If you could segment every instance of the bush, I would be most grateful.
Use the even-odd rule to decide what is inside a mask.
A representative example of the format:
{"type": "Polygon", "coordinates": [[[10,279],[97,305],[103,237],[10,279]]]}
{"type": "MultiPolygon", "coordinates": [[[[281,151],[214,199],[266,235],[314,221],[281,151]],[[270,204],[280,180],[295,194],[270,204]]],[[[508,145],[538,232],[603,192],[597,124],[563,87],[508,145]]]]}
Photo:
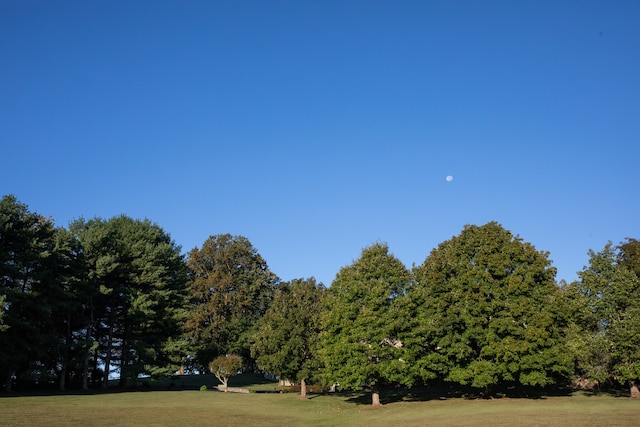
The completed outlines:
{"type": "MultiPolygon", "coordinates": [[[[301,388],[300,384],[295,384],[288,387],[281,388],[281,392],[290,393],[288,392],[295,393],[300,393],[301,389],[301,388]]],[[[323,387],[319,385],[309,384],[307,384],[307,393],[323,393],[324,391],[323,387]]]]}
{"type": "Polygon", "coordinates": [[[207,387],[206,385],[202,385],[200,388],[200,391],[207,391],[207,387]]]}

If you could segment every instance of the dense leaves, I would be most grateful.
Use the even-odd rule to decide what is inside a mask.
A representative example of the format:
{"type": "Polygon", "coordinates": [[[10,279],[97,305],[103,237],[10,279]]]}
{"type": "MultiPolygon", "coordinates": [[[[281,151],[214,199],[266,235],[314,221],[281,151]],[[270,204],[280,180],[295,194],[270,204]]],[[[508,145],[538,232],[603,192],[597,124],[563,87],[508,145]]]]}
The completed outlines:
{"type": "Polygon", "coordinates": [[[317,376],[319,365],[317,354],[318,340],[321,329],[321,316],[323,308],[323,298],[326,291],[322,284],[317,284],[314,278],[308,279],[297,279],[290,282],[281,283],[269,308],[258,323],[257,330],[253,337],[251,352],[256,359],[259,368],[277,376],[282,379],[297,381],[301,384],[301,398],[306,397],[306,381],[317,376]]]}
{"type": "Polygon", "coordinates": [[[359,259],[341,269],[329,290],[311,279],[281,283],[246,237],[224,234],[210,237],[185,258],[165,230],[147,220],[136,220],[123,215],[109,219],[76,220],[66,228],[55,228],[53,220],[31,211],[12,195],[0,199],[0,378],[6,390],[37,385],[65,389],[107,386],[109,378],[118,377],[122,386],[133,385],[143,375],[163,375],[215,368],[210,362],[217,359],[215,371],[231,375],[244,363],[246,367],[263,369],[282,378],[300,382],[303,396],[305,381],[311,379],[353,390],[371,389],[373,405],[379,404],[379,387],[446,381],[482,388],[487,392],[496,384],[545,386],[576,377],[581,385],[607,386],[626,383],[633,396],[640,396],[640,242],[632,239],[590,254],[589,264],[574,283],[557,285],[549,257],[495,223],[465,227],[460,234],[434,248],[423,264],[410,271],[380,243],[364,249],[359,259]]]}
{"type": "Polygon", "coordinates": [[[56,348],[58,338],[55,334],[55,314],[59,314],[59,305],[64,303],[64,297],[54,275],[54,264],[55,232],[53,220],[29,211],[26,205],[20,203],[12,196],[5,196],[0,201],[0,294],[3,299],[3,332],[0,332],[0,373],[7,389],[11,389],[13,380],[29,382],[47,380],[49,375],[55,375],[52,364],[56,356],[49,352],[50,347],[56,348]]]}
{"type": "Polygon", "coordinates": [[[278,279],[269,269],[266,262],[245,237],[226,234],[211,237],[205,241],[201,248],[195,248],[189,253],[187,264],[193,278],[189,289],[190,307],[185,329],[195,348],[197,361],[204,365],[217,356],[234,353],[250,360],[250,339],[256,323],[265,313],[272,298],[278,279]]]}
{"type": "Polygon", "coordinates": [[[416,331],[423,338],[424,358],[418,362],[420,372],[426,373],[428,379],[434,373],[448,381],[489,389],[500,382],[514,382],[525,385],[548,385],[571,372],[561,333],[563,325],[559,310],[560,292],[554,281],[555,270],[551,268],[546,253],[536,251],[534,247],[511,234],[495,222],[480,226],[467,226],[460,235],[439,245],[415,272],[417,283],[412,292],[413,299],[418,306],[419,327],[416,331]]]}
{"type": "Polygon", "coordinates": [[[329,383],[337,382],[343,387],[359,390],[365,387],[372,389],[372,405],[379,405],[379,387],[392,382],[410,384],[409,365],[404,358],[407,354],[403,342],[410,329],[410,320],[409,302],[406,296],[407,290],[411,283],[411,276],[406,267],[388,251],[388,246],[381,244],[376,244],[363,250],[360,258],[351,265],[341,269],[328,292],[322,326],[322,359],[325,366],[325,381],[329,383]]]}
{"type": "Polygon", "coordinates": [[[140,373],[166,374],[176,370],[177,366],[172,364],[168,345],[170,339],[178,337],[181,333],[179,323],[184,315],[187,279],[187,271],[179,248],[161,228],[147,220],[141,221],[124,216],[119,216],[106,221],[97,218],[87,222],[81,220],[73,226],[84,248],[84,254],[89,270],[89,278],[94,287],[91,303],[93,323],[90,327],[100,345],[101,359],[106,371],[103,378],[105,386],[112,363],[119,368],[121,385],[125,386],[131,380],[135,380],[140,373]]]}
{"type": "Polygon", "coordinates": [[[610,379],[629,385],[632,396],[639,397],[640,369],[640,279],[638,275],[640,260],[639,242],[633,238],[616,248],[609,242],[601,252],[590,251],[589,265],[579,274],[580,280],[571,284],[568,292],[575,298],[573,306],[574,312],[573,318],[575,323],[570,338],[576,360],[578,373],[601,384],[610,379]]]}

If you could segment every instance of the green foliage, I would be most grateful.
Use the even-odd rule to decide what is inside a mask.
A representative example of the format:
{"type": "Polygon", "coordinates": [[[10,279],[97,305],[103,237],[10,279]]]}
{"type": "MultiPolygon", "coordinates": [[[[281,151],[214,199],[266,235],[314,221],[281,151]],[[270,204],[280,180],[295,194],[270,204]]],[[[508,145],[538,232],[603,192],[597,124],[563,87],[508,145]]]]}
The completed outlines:
{"type": "MultiPolygon", "coordinates": [[[[115,365],[121,372],[120,385],[137,380],[141,372],[157,378],[179,370],[201,368],[219,355],[224,363],[243,361],[251,368],[253,355],[261,369],[301,383],[321,373],[324,382],[356,390],[370,388],[376,396],[378,387],[390,383],[412,384],[417,380],[441,379],[487,389],[505,381],[541,387],[561,380],[572,372],[601,384],[614,379],[637,390],[640,374],[640,242],[630,238],[616,247],[609,243],[601,252],[590,251],[590,264],[580,274],[580,280],[558,288],[548,256],[495,223],[465,227],[460,235],[440,244],[412,274],[380,243],[364,249],[359,260],[341,270],[328,291],[311,279],[281,284],[246,238],[227,234],[211,237],[189,253],[188,262],[166,232],[148,220],[134,220],[124,215],[110,219],[76,220],[66,229],[54,227],[53,220],[32,212],[12,195],[0,199],[0,378],[17,378],[18,385],[40,383],[88,387],[90,378],[107,384],[107,374],[115,365]]],[[[218,363],[216,371],[224,377],[238,370],[218,363]]]]}
{"type": "Polygon", "coordinates": [[[94,332],[101,344],[104,364],[108,370],[113,361],[120,366],[120,384],[124,386],[141,373],[168,374],[177,370],[176,355],[172,356],[169,345],[181,333],[179,325],[184,316],[188,275],[180,249],[160,227],[147,220],[135,220],[123,215],[107,220],[97,218],[89,221],[80,220],[71,225],[83,246],[84,254],[89,269],[88,277],[93,289],[90,295],[94,332]]]}
{"type": "Polygon", "coordinates": [[[207,387],[206,385],[202,385],[199,390],[202,391],[207,391],[207,387]]]}
{"type": "MultiPolygon", "coordinates": [[[[20,380],[48,380],[54,365],[53,354],[48,353],[48,349],[57,347],[58,337],[54,321],[64,297],[55,275],[55,228],[52,220],[29,210],[27,206],[18,202],[14,196],[4,196],[0,201],[0,298],[2,298],[2,312],[3,330],[0,334],[0,377],[4,380],[13,375],[20,380]]],[[[10,381],[4,386],[10,390],[10,381]]]]}
{"type": "Polygon", "coordinates": [[[189,253],[187,264],[191,272],[192,280],[189,290],[190,300],[190,309],[186,319],[185,332],[196,348],[196,359],[204,364],[218,355],[237,353],[250,360],[250,340],[256,323],[265,313],[272,298],[278,279],[269,269],[265,261],[246,238],[226,234],[208,237],[200,249],[196,248],[189,253]]]}
{"type": "Polygon", "coordinates": [[[440,244],[415,271],[416,285],[410,294],[417,307],[419,325],[415,332],[416,341],[421,340],[423,357],[417,363],[418,372],[429,378],[436,374],[445,380],[487,389],[503,381],[516,382],[525,385],[546,385],[557,381],[570,373],[570,364],[562,338],[563,319],[561,315],[560,292],[554,281],[555,269],[551,268],[546,253],[536,251],[534,247],[509,233],[496,223],[489,223],[483,226],[466,226],[460,235],[440,244]]]}
{"type": "Polygon", "coordinates": [[[319,362],[316,356],[319,336],[321,329],[321,316],[323,308],[324,286],[316,284],[315,278],[294,280],[289,283],[281,283],[270,306],[258,323],[251,349],[252,356],[256,358],[259,368],[269,372],[283,379],[302,381],[312,378],[316,373],[319,366],[319,362]]]}
{"type": "Polygon", "coordinates": [[[370,386],[375,393],[380,385],[395,382],[409,385],[412,381],[409,371],[409,355],[403,342],[411,327],[411,319],[406,292],[411,283],[410,273],[402,263],[389,252],[386,245],[376,244],[363,250],[360,258],[351,265],[341,269],[328,291],[326,302],[327,309],[323,316],[320,354],[324,365],[324,379],[327,384],[340,383],[341,387],[358,390],[370,386]]]}
{"type": "Polygon", "coordinates": [[[638,277],[640,277],[640,243],[637,239],[627,238],[625,242],[621,243],[618,248],[619,249],[618,256],[618,262],[620,266],[633,273],[638,277]]]}
{"type": "Polygon", "coordinates": [[[239,356],[234,354],[230,354],[225,356],[219,356],[209,363],[209,369],[223,385],[225,391],[227,391],[229,378],[236,375],[243,365],[242,358],[239,356]]]}
{"type": "Polygon", "coordinates": [[[633,238],[615,248],[610,241],[601,252],[590,251],[589,265],[579,275],[580,279],[569,286],[568,293],[573,297],[572,316],[574,322],[570,341],[578,370],[578,374],[595,380],[601,383],[610,377],[621,383],[627,383],[633,388],[640,379],[640,315],[640,279],[639,274],[640,257],[639,242],[633,238]]]}

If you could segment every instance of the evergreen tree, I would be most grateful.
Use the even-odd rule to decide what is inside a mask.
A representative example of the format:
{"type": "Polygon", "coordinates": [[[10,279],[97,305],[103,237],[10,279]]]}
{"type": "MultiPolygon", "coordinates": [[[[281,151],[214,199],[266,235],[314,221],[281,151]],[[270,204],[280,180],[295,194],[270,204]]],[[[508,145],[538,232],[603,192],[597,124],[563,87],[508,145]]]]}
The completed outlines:
{"type": "Polygon", "coordinates": [[[86,345],[82,331],[87,322],[84,296],[86,291],[86,266],[79,241],[68,231],[63,228],[57,228],[55,232],[53,257],[54,265],[53,275],[57,284],[57,293],[53,307],[52,318],[54,325],[54,331],[57,336],[57,344],[51,348],[56,357],[51,361],[58,371],[59,385],[61,390],[66,389],[69,382],[73,382],[73,386],[79,386],[84,383],[83,377],[84,373],[82,369],[85,353],[84,346],[86,345]]]}
{"type": "MultiPolygon", "coordinates": [[[[174,339],[180,335],[180,324],[186,303],[187,270],[180,249],[160,227],[147,220],[139,221],[123,215],[106,221],[98,218],[86,222],[81,220],[73,228],[78,230],[89,272],[89,278],[95,289],[91,298],[93,320],[89,337],[94,337],[100,346],[100,362],[104,365],[103,386],[107,385],[108,376],[113,364],[120,368],[120,386],[126,386],[141,373],[159,375],[172,373],[179,367],[171,356],[169,347],[174,339]]],[[[99,363],[97,354],[93,363],[99,363]]]]}
{"type": "Polygon", "coordinates": [[[4,331],[0,333],[0,371],[6,390],[11,390],[13,379],[24,383],[49,381],[51,355],[48,350],[57,346],[52,319],[58,289],[53,275],[54,225],[52,220],[29,210],[27,206],[21,203],[13,196],[9,195],[0,199],[0,295],[3,299],[3,315],[4,331]]]}

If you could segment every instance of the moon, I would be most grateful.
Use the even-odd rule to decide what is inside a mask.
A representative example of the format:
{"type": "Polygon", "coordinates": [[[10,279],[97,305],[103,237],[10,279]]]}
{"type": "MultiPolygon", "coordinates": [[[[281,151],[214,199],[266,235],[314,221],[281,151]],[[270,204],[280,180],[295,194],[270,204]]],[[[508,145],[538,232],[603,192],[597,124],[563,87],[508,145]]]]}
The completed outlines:
{"type": "Polygon", "coordinates": [[[447,176],[445,177],[447,178],[445,178],[447,182],[449,182],[453,181],[453,176],[449,175],[447,176]]]}

